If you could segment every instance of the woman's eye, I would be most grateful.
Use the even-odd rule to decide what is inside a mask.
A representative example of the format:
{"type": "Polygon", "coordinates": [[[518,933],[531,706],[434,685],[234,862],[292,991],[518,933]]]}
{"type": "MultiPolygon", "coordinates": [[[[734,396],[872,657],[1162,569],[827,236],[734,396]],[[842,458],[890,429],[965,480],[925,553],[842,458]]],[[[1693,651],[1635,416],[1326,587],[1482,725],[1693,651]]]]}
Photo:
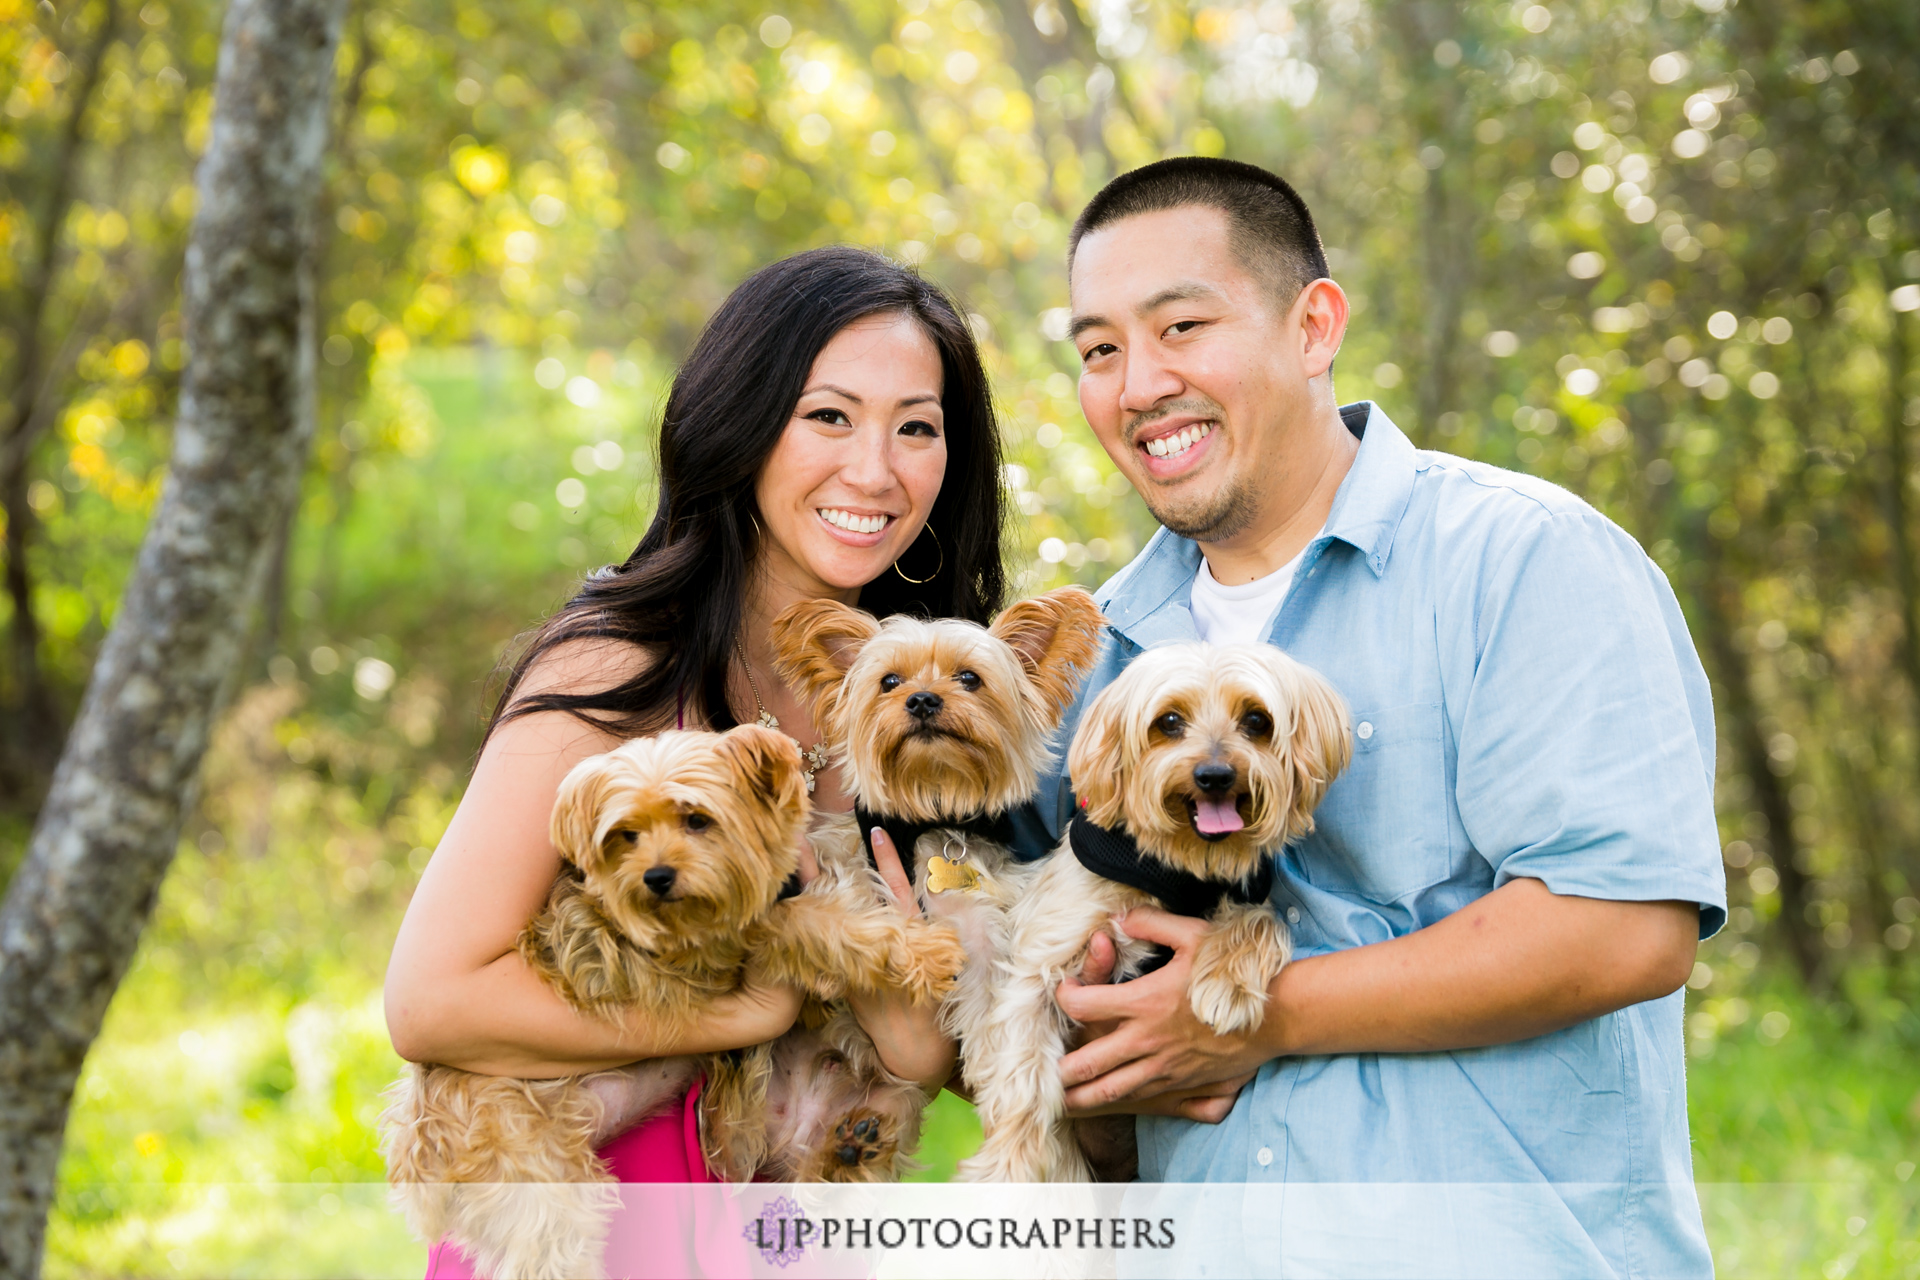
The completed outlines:
{"type": "Polygon", "coordinates": [[[880,685],[883,692],[890,692],[899,687],[902,682],[902,678],[898,674],[888,673],[881,678],[880,685]]]}
{"type": "Polygon", "coordinates": [[[850,418],[841,410],[830,408],[823,408],[811,412],[806,416],[811,420],[822,422],[832,425],[851,426],[850,418]]]}
{"type": "Polygon", "coordinates": [[[1254,739],[1263,739],[1271,735],[1273,727],[1271,718],[1263,711],[1253,710],[1244,714],[1240,720],[1241,731],[1248,737],[1254,739]]]}
{"type": "Polygon", "coordinates": [[[938,438],[940,430],[931,423],[924,420],[915,420],[902,425],[900,430],[903,435],[931,438],[938,438]]]}
{"type": "Polygon", "coordinates": [[[974,672],[970,670],[963,670],[956,673],[955,680],[964,689],[968,691],[977,691],[982,685],[981,678],[974,672]]]}
{"type": "Polygon", "coordinates": [[[1179,738],[1184,733],[1185,723],[1183,717],[1176,713],[1169,712],[1162,715],[1155,720],[1154,725],[1165,736],[1171,738],[1179,738]]]}
{"type": "Polygon", "coordinates": [[[706,815],[696,812],[686,814],[682,823],[688,831],[701,831],[711,826],[711,819],[706,815]]]}

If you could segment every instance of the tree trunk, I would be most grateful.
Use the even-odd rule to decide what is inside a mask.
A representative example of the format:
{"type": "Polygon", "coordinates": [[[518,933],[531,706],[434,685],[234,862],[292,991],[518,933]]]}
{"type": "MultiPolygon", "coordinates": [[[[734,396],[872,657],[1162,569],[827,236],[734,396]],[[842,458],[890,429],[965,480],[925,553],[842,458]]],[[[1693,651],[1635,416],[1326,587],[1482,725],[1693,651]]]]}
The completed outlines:
{"type": "Polygon", "coordinates": [[[312,430],[314,345],[311,248],[344,0],[234,0],[224,25],[211,135],[197,179],[199,202],[182,280],[190,363],[183,378],[170,474],[113,627],[100,656],[21,867],[0,907],[0,1220],[0,1278],[25,1280],[37,1271],[67,1113],[77,1075],[133,952],[171,859],[211,728],[236,674],[276,520],[295,497],[312,430]]]}

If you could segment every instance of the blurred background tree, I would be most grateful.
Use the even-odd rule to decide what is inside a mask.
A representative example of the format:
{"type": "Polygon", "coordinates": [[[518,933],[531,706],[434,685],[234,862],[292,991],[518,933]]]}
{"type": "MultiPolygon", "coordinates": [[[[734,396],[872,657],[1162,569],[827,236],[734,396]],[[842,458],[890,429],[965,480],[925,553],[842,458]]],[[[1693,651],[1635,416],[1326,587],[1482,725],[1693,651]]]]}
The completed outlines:
{"type": "MultiPolygon", "coordinates": [[[[160,913],[83,1086],[49,1266],[73,1273],[239,1267],[245,1232],[184,1237],[183,1213],[143,1205],[133,1183],[300,1181],[318,1189],[300,1214],[355,1215],[366,1240],[398,1238],[352,1186],[378,1173],[366,1136],[386,1054],[374,995],[398,912],[461,790],[497,656],[594,566],[625,555],[653,509],[651,433],[669,372],[719,298],[755,266],[808,245],[853,240],[909,260],[960,294],[986,347],[1007,425],[1019,589],[1103,580],[1144,544],[1152,523],[1080,421],[1065,322],[1064,234],[1079,206],[1112,174],[1167,153],[1229,154],[1287,175],[1312,204],[1356,317],[1335,376],[1343,400],[1376,398],[1418,443],[1542,475],[1577,491],[1634,533],[1674,581],[1715,686],[1731,926],[1701,952],[1687,1023],[1701,1177],[1880,1188],[1791,1206],[1708,1201],[1723,1268],[1897,1275],[1920,1263],[1914,1152],[1920,1121],[1920,441],[1920,10],[1897,0],[1565,0],[1552,4],[1411,0],[780,0],[532,5],[513,0],[403,0],[355,6],[343,48],[328,200],[319,446],[274,584],[249,693],[228,724],[160,913]]],[[[221,13],[209,0],[0,0],[0,494],[7,526],[0,731],[0,877],[18,851],[157,492],[180,359],[177,281],[221,13]]],[[[337,1273],[363,1265],[345,1244],[310,1265],[337,1273]]]]}

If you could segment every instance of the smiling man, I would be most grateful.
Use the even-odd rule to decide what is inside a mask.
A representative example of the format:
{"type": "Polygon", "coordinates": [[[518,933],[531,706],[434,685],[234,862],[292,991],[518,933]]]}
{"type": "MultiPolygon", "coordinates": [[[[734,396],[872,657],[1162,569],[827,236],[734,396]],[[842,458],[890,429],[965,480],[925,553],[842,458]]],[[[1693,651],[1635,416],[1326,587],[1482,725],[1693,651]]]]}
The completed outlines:
{"type": "MultiPolygon", "coordinates": [[[[1080,705],[1147,647],[1175,641],[1272,642],[1331,678],[1351,707],[1354,758],[1319,807],[1315,832],[1277,856],[1273,906],[1289,922],[1297,957],[1271,986],[1264,1025],[1245,1037],[1218,1037],[1191,1016],[1185,992],[1200,922],[1143,909],[1125,927],[1174,951],[1164,968],[1122,986],[1065,982],[1057,999],[1094,1036],[1061,1066],[1077,1113],[1135,1113],[1143,1179],[1287,1183],[1284,1214],[1248,1214],[1245,1260],[1272,1273],[1350,1275],[1694,1276],[1712,1272],[1691,1179],[1680,995],[1697,943],[1725,920],[1725,892],[1711,797],[1714,739],[1708,686],[1667,580],[1626,534],[1572,494],[1533,478],[1415,448],[1376,404],[1338,405],[1332,368],[1350,316],[1304,203],[1279,177],[1237,162],[1189,158],[1159,162],[1115,179],[1082,213],[1070,237],[1071,331],[1083,362],[1080,399],[1090,427],[1164,528],[1097,596],[1112,624],[1080,705]]],[[[1056,841],[1075,807],[1069,779],[1043,784],[1036,816],[1056,841]]]]}

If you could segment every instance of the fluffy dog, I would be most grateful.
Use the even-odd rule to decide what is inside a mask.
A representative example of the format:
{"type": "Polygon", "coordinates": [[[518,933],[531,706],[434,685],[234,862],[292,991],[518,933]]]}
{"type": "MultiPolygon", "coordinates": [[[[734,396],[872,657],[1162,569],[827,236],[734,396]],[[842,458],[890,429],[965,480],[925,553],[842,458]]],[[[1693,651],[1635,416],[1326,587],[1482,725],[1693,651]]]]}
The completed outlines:
{"type": "MultiPolygon", "coordinates": [[[[723,733],[673,732],[634,741],[578,764],[560,785],[551,835],[565,862],[544,910],[524,930],[517,945],[530,966],[577,1010],[642,1028],[647,1039],[670,1044],[688,1033],[714,999],[738,989],[750,972],[801,986],[819,1000],[893,985],[930,1000],[944,995],[964,958],[952,934],[868,905],[853,911],[798,887],[798,846],[810,812],[797,745],[778,732],[748,725],[723,733]]],[[[422,1239],[451,1238],[488,1274],[533,1278],[596,1276],[617,1192],[593,1147],[681,1095],[695,1070],[708,1074],[702,1102],[709,1159],[725,1172],[764,1163],[770,1137],[762,1108],[771,1052],[764,1048],[744,1053],[640,1063],[622,1070],[546,1081],[488,1077],[438,1065],[411,1065],[389,1093],[382,1144],[396,1201],[422,1239]]]]}
{"type": "Polygon", "coordinates": [[[1154,967],[1154,948],[1122,933],[1117,919],[1136,906],[1153,905],[1204,918],[1209,927],[1193,958],[1189,996],[1195,1016],[1222,1034],[1252,1030],[1263,1020],[1268,988],[1290,956],[1288,934],[1266,901],[1271,885],[1271,853],[1312,829],[1312,811],[1351,753],[1344,702],[1322,677],[1268,645],[1155,647],[1140,656],[1089,706],[1069,752],[1069,768],[1082,808],[1068,837],[1012,912],[1009,953],[993,996],[993,1013],[969,1045],[984,1145],[959,1167],[962,1181],[1086,1181],[1092,1176],[1067,1123],[1058,1066],[1074,1028],[1052,998],[1061,977],[1081,971],[1092,934],[1104,930],[1116,941],[1116,982],[1154,967]]]}
{"type": "MultiPolygon", "coordinates": [[[[772,623],[779,673],[812,708],[815,722],[837,748],[844,783],[856,801],[855,813],[817,819],[812,838],[824,880],[879,901],[888,893],[871,862],[864,834],[876,825],[889,831],[924,913],[957,927],[968,961],[941,1009],[942,1025],[965,1044],[990,1007],[991,974],[1007,943],[1006,913],[1032,876],[1009,852],[1006,812],[1032,795],[1039,770],[1051,759],[1050,740],[1076,688],[1076,670],[1092,658],[1103,621],[1090,595],[1078,588],[1065,588],[1008,607],[986,628],[963,621],[893,617],[884,621],[830,601],[794,605],[772,623]]],[[[838,1126],[854,1136],[836,1152],[873,1168],[875,1177],[898,1176],[915,1144],[926,1100],[917,1087],[888,1075],[852,1019],[839,1009],[823,1032],[832,1052],[847,1068],[847,1088],[865,1081],[870,1095],[865,1108],[838,1126]]]]}

